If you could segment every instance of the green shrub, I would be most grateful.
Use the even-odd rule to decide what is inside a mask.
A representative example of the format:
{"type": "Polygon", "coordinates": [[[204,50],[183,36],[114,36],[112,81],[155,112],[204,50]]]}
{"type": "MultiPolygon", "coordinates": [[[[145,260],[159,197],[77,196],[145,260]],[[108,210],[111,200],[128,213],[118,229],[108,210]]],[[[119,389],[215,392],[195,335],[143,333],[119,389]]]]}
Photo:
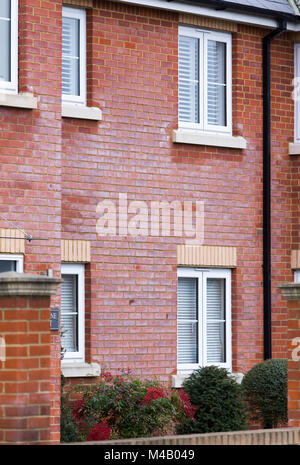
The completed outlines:
{"type": "Polygon", "coordinates": [[[243,377],[242,385],[248,404],[250,416],[251,420],[260,422],[264,428],[270,428],[275,427],[280,423],[287,423],[287,359],[270,359],[256,365],[243,377]]]}
{"type": "Polygon", "coordinates": [[[82,440],[97,440],[145,437],[164,434],[170,432],[170,427],[174,424],[182,424],[193,416],[194,410],[187,395],[181,392],[175,392],[159,385],[156,381],[143,381],[127,373],[120,375],[113,376],[109,373],[104,373],[97,384],[86,388],[72,410],[72,420],[75,426],[70,435],[69,411],[65,410],[66,417],[62,422],[68,426],[68,437],[76,430],[82,440]]]}
{"type": "Polygon", "coordinates": [[[208,366],[199,369],[191,374],[183,383],[183,389],[189,396],[191,403],[197,407],[195,414],[195,422],[187,421],[176,430],[180,434],[217,432],[236,431],[248,428],[247,420],[246,405],[242,397],[242,392],[241,387],[228,373],[226,369],[220,368],[213,366],[208,366]]]}

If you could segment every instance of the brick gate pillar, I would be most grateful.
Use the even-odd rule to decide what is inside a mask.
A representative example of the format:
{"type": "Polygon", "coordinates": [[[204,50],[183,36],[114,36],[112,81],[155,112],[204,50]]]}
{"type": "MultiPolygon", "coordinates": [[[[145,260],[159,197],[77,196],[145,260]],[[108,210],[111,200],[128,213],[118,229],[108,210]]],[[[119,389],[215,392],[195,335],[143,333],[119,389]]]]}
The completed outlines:
{"type": "Polygon", "coordinates": [[[50,406],[52,394],[50,387],[50,296],[56,292],[60,279],[39,275],[34,275],[12,272],[0,273],[0,444],[50,444],[50,406]]]}
{"type": "Polygon", "coordinates": [[[288,412],[289,426],[300,427],[300,283],[287,283],[285,284],[279,285],[283,295],[287,298],[287,304],[288,312],[287,316],[288,320],[288,412]]]}

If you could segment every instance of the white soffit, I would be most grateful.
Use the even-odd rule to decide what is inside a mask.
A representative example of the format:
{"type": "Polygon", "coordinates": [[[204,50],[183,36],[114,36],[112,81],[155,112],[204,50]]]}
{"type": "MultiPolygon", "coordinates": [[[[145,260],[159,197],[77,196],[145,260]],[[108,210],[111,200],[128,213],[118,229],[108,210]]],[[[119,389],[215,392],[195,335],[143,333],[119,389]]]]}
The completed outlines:
{"type": "MultiPolygon", "coordinates": [[[[203,16],[230,21],[237,22],[242,24],[253,25],[270,28],[276,28],[279,22],[274,19],[263,16],[239,12],[235,12],[223,10],[218,10],[206,7],[198,6],[199,5],[186,4],[174,1],[158,0],[116,0],[120,3],[142,6],[161,9],[170,11],[179,12],[203,16]]],[[[287,22],[287,31],[300,31],[300,23],[298,24],[287,22]]]]}

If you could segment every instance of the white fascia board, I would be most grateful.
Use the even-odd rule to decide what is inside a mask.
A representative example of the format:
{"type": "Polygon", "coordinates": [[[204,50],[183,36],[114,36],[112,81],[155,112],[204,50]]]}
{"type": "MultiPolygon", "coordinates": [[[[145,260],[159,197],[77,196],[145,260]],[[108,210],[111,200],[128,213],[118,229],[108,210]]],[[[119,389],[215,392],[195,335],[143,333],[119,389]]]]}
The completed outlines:
{"type": "MultiPolygon", "coordinates": [[[[160,9],[208,17],[210,18],[219,19],[235,22],[248,25],[254,25],[273,29],[274,28],[278,27],[278,22],[274,19],[258,15],[221,10],[216,10],[211,8],[188,4],[180,3],[175,1],[173,2],[168,2],[165,0],[117,0],[118,2],[123,3],[147,7],[160,9]]],[[[288,21],[287,26],[287,31],[300,31],[300,24],[296,24],[288,21]]]]}

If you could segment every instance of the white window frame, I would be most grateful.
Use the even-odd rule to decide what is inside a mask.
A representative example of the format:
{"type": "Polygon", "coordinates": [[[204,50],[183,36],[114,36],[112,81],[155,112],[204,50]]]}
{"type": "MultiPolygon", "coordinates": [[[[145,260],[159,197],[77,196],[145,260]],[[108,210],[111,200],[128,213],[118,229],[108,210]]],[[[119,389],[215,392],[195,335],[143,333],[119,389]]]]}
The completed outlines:
{"type": "Polygon", "coordinates": [[[11,44],[10,51],[11,67],[10,71],[11,79],[10,81],[0,81],[0,93],[5,93],[18,94],[18,0],[11,0],[11,44]]]}
{"type": "MultiPolygon", "coordinates": [[[[226,33],[184,26],[179,26],[179,36],[195,37],[200,40],[199,47],[199,114],[200,123],[195,123],[178,121],[179,128],[197,130],[210,133],[232,134],[232,37],[230,33],[226,33]],[[206,79],[207,73],[206,58],[208,40],[214,40],[226,43],[226,122],[227,122],[226,126],[210,125],[207,122],[207,88],[208,84],[206,79]]],[[[178,87],[178,100],[179,98],[179,85],[178,87]]]]}
{"type": "Polygon", "coordinates": [[[0,254],[0,261],[16,261],[16,272],[23,273],[23,266],[24,259],[23,255],[7,254],[0,254]]]}
{"type": "Polygon", "coordinates": [[[231,269],[212,269],[190,268],[178,268],[177,277],[183,277],[198,278],[198,339],[199,343],[198,350],[198,364],[181,364],[177,363],[177,368],[179,373],[191,372],[201,367],[210,365],[217,366],[224,368],[231,372],[232,370],[232,338],[231,315],[231,269]],[[226,323],[225,328],[225,363],[208,363],[206,359],[206,286],[207,278],[212,278],[225,279],[225,319],[226,323]]]}
{"type": "Polygon", "coordinates": [[[295,270],[294,275],[294,282],[296,283],[300,283],[300,270],[295,270]]]}
{"type": "Polygon", "coordinates": [[[79,19],[79,42],[80,44],[79,49],[80,65],[79,69],[80,91],[79,95],[74,95],[62,94],[62,103],[86,105],[86,9],[67,7],[63,7],[63,17],[75,19],[79,19]]]}
{"type": "Polygon", "coordinates": [[[294,46],[294,79],[295,77],[294,84],[294,141],[300,144],[300,43],[296,43],[294,46]]]}
{"type": "Polygon", "coordinates": [[[74,352],[66,351],[63,358],[62,363],[75,362],[85,362],[85,268],[84,264],[63,263],[61,267],[61,275],[68,274],[77,275],[78,279],[78,290],[77,288],[78,296],[78,351],[74,352]]]}

